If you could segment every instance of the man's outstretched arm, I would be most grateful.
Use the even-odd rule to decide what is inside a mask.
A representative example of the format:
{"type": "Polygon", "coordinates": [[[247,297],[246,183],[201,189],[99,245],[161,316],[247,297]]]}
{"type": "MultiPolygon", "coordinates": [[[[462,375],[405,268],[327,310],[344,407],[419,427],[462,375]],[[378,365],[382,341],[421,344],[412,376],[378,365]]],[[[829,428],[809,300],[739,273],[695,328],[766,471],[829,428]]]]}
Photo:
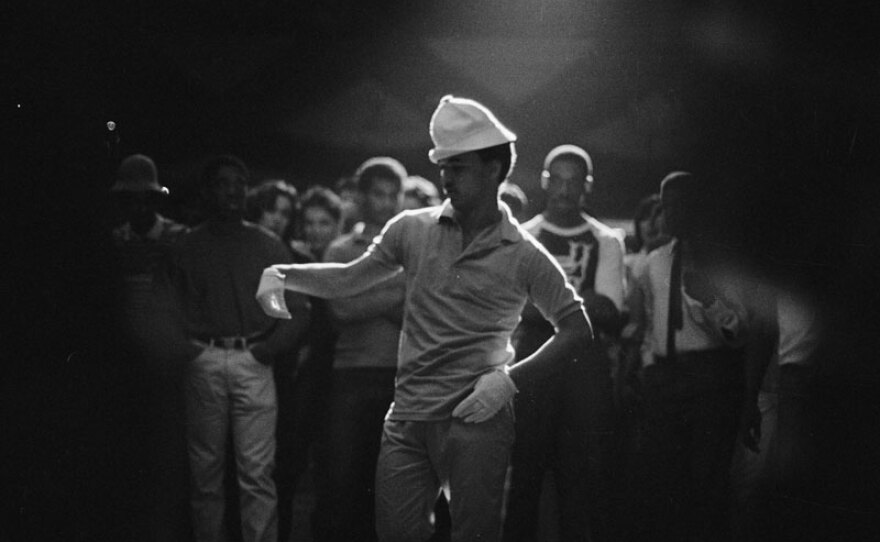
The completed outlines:
{"type": "Polygon", "coordinates": [[[268,315],[279,318],[291,318],[284,303],[283,291],[286,289],[321,298],[336,298],[353,296],[360,293],[400,272],[401,268],[394,268],[377,260],[369,252],[347,264],[337,263],[283,264],[270,266],[264,270],[256,296],[263,309],[268,315]]]}

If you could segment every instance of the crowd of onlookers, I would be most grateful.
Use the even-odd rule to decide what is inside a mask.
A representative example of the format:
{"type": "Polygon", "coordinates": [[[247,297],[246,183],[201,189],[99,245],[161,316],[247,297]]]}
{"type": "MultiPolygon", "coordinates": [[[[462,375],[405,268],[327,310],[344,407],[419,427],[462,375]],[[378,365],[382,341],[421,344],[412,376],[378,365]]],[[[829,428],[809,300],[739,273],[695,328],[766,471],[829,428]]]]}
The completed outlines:
{"type": "MultiPolygon", "coordinates": [[[[499,186],[499,198],[556,260],[583,301],[595,337],[582,362],[568,365],[560,374],[519,389],[514,404],[516,431],[508,476],[503,540],[765,540],[795,526],[784,505],[809,483],[812,457],[810,393],[822,333],[810,293],[746,267],[707,233],[706,181],[686,171],[671,172],[635,208],[630,232],[610,227],[587,212],[594,181],[592,157],[581,147],[563,144],[547,153],[540,182],[547,206],[535,214],[522,189],[508,179],[499,186]]],[[[375,540],[373,482],[384,418],[394,394],[399,338],[408,295],[402,275],[355,296],[329,300],[287,292],[288,320],[273,320],[261,312],[254,298],[262,269],[278,263],[349,262],[361,256],[390,219],[402,211],[440,205],[445,198],[433,181],[408,174],[403,164],[390,157],[372,157],[334,186],[297,187],[281,179],[254,179],[240,158],[218,155],[205,164],[198,184],[202,223],[185,225],[168,218],[168,192],[152,159],[136,154],[121,161],[108,215],[124,296],[119,307],[134,351],[150,362],[155,393],[150,412],[158,422],[154,539],[242,540],[292,540],[294,498],[308,470],[316,494],[309,527],[313,540],[375,540]]],[[[534,306],[526,306],[513,338],[517,361],[537,350],[554,331],[534,306]]],[[[437,500],[435,540],[450,537],[446,501],[437,500]]]]}

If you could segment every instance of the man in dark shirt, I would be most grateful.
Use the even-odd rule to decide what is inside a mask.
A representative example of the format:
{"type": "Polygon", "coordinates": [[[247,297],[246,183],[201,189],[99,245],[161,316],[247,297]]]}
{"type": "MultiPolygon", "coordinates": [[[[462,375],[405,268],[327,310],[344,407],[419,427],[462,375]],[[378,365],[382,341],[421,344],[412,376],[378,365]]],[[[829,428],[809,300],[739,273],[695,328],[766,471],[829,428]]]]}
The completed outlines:
{"type": "Polygon", "coordinates": [[[163,275],[172,244],[188,231],[187,227],[163,216],[159,212],[163,198],[167,197],[168,189],[159,183],[156,165],[150,157],[140,154],[127,156],[120,164],[116,181],[111,188],[110,229],[116,265],[122,281],[124,298],[121,306],[125,329],[134,346],[150,359],[167,358],[170,353],[168,348],[175,338],[168,326],[168,298],[163,275]]]}
{"type": "Polygon", "coordinates": [[[115,271],[122,295],[116,308],[125,341],[124,363],[138,383],[147,400],[139,410],[149,444],[145,449],[149,462],[143,475],[149,479],[156,490],[150,494],[151,517],[148,538],[159,539],[181,538],[188,532],[186,488],[187,472],[184,445],[183,403],[179,357],[183,340],[179,327],[174,322],[174,303],[165,273],[172,246],[189,228],[159,214],[170,191],[159,183],[158,171],[153,160],[142,154],[134,154],[123,159],[118,169],[115,183],[110,187],[109,232],[112,240],[115,271]]]}
{"type": "MultiPolygon", "coordinates": [[[[731,464],[744,407],[756,414],[757,386],[747,402],[745,393],[746,375],[755,375],[756,364],[765,356],[744,356],[753,346],[757,291],[754,277],[738,263],[725,244],[711,236],[711,184],[689,172],[675,171],[665,176],[660,189],[665,231],[673,240],[648,254],[634,309],[635,337],[642,338],[649,355],[642,357],[641,387],[644,399],[645,417],[641,451],[637,509],[642,516],[636,523],[635,540],[729,540],[729,488],[731,464]]],[[[749,433],[757,415],[742,428],[749,433]]]]}
{"type": "Polygon", "coordinates": [[[203,542],[225,539],[223,516],[225,507],[224,486],[226,447],[231,432],[237,469],[243,541],[277,542],[276,491],[272,476],[274,466],[277,401],[271,365],[282,354],[291,350],[309,321],[308,302],[299,294],[291,298],[293,319],[282,321],[267,317],[253,297],[261,269],[279,260],[292,261],[291,254],[278,238],[243,220],[248,172],[244,164],[236,157],[222,156],[213,159],[206,165],[201,180],[208,219],[180,240],[175,252],[173,276],[183,316],[185,331],[192,348],[186,381],[187,440],[192,476],[191,502],[196,541],[203,542]]]}

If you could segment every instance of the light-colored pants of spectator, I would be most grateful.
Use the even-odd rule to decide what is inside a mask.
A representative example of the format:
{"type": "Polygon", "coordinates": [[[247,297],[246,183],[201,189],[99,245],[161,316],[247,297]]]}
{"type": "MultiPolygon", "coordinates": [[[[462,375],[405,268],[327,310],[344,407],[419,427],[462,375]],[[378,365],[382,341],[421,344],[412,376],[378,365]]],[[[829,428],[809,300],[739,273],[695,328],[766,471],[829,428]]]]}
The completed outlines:
{"type": "Polygon", "coordinates": [[[209,346],[190,363],[186,382],[187,442],[192,478],[191,504],[196,542],[215,542],[226,540],[224,517],[225,506],[224,479],[226,471],[226,447],[231,429],[237,470],[243,542],[277,542],[277,514],[276,493],[273,477],[277,407],[275,386],[271,367],[259,363],[249,351],[209,346]]]}

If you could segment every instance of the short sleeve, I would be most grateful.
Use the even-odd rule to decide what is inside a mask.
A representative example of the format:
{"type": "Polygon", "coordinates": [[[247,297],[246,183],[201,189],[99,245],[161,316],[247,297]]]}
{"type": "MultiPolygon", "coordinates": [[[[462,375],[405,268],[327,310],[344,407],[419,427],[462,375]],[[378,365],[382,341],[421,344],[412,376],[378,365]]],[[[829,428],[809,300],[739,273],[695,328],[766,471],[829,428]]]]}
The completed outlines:
{"type": "Polygon", "coordinates": [[[399,268],[404,262],[404,257],[403,250],[406,234],[406,214],[402,213],[389,220],[382,230],[373,240],[366,252],[370,254],[373,259],[390,268],[399,268]]]}
{"type": "Polygon", "coordinates": [[[569,283],[563,270],[553,257],[540,245],[536,242],[527,266],[529,299],[532,303],[550,323],[555,326],[565,317],[579,310],[583,310],[583,300],[569,283]]]}

